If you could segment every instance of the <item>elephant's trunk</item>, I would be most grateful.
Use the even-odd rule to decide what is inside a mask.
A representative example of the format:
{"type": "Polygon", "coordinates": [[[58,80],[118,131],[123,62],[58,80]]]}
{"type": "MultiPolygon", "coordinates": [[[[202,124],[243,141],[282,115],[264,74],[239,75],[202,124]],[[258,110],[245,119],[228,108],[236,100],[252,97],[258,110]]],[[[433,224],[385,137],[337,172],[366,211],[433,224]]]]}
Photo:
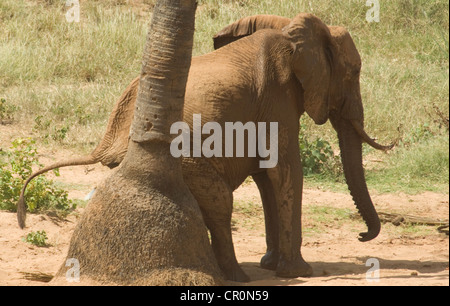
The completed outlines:
{"type": "Polygon", "coordinates": [[[334,125],[338,133],[339,141],[341,152],[341,157],[343,165],[345,177],[351,194],[358,210],[363,219],[368,227],[368,231],[360,234],[359,240],[363,242],[371,240],[377,237],[381,229],[380,220],[370,197],[366,183],[362,161],[362,139],[359,134],[350,121],[342,119],[334,125]]]}

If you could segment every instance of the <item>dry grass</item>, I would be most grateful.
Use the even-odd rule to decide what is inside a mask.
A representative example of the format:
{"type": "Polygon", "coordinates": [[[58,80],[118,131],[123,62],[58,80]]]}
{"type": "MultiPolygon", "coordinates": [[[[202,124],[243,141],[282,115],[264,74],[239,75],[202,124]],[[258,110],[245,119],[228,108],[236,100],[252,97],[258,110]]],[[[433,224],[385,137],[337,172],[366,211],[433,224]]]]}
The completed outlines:
{"type": "MultiPolygon", "coordinates": [[[[81,1],[81,23],[68,23],[65,18],[66,8],[63,1],[51,0],[1,0],[0,6],[0,96],[14,112],[8,115],[16,126],[46,146],[56,148],[65,146],[79,152],[86,152],[93,148],[102,136],[110,110],[123,89],[140,71],[141,59],[149,18],[155,0],[111,0],[81,1]]],[[[448,174],[448,142],[443,141],[448,135],[433,110],[436,106],[447,118],[449,110],[449,34],[448,1],[405,0],[381,1],[380,23],[369,23],[364,19],[368,9],[364,1],[350,0],[343,1],[253,0],[200,0],[197,14],[194,56],[212,51],[212,36],[224,26],[242,17],[255,14],[273,14],[292,17],[299,12],[312,12],[331,25],[344,25],[351,32],[363,60],[361,87],[365,108],[367,130],[381,142],[387,143],[398,138],[410,138],[426,125],[432,132],[432,137],[418,137],[408,146],[396,151],[392,156],[376,155],[385,167],[397,166],[399,174],[408,170],[411,163],[423,168],[422,158],[417,158],[420,146],[427,151],[428,140],[433,142],[432,150],[437,150],[438,162],[448,174]],[[408,162],[403,165],[397,165],[406,158],[408,162]]],[[[337,137],[329,124],[319,128],[307,120],[311,137],[321,136],[335,145],[337,137]]],[[[420,172],[412,180],[420,180],[424,173],[420,172]]],[[[448,185],[448,179],[439,182],[448,185]]],[[[375,154],[368,149],[367,154],[375,154]]]]}

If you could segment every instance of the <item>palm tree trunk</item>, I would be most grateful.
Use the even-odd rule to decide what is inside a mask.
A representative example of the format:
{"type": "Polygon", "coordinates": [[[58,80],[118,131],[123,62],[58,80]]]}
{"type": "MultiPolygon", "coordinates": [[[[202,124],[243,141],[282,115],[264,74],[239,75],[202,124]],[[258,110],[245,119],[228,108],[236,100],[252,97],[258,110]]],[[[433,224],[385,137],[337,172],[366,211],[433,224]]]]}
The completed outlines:
{"type": "MultiPolygon", "coordinates": [[[[67,258],[79,261],[80,279],[85,283],[110,283],[122,285],[214,285],[221,284],[221,276],[209,242],[199,207],[182,178],[181,161],[170,156],[170,143],[172,138],[169,133],[171,124],[182,119],[185,88],[191,59],[196,5],[196,0],[159,0],[155,8],[144,54],[140,85],[128,151],[119,169],[100,185],[88,206],[73,235],[67,258]]],[[[68,268],[63,263],[56,277],[55,284],[65,284],[68,268]]]]}
{"type": "Polygon", "coordinates": [[[136,105],[135,119],[132,125],[132,140],[139,143],[144,143],[152,140],[171,141],[170,130],[172,123],[182,120],[185,89],[192,56],[195,10],[195,1],[187,0],[172,0],[156,6],[145,49],[141,75],[139,93],[136,105]]]}
{"type": "Polygon", "coordinates": [[[158,185],[163,188],[181,179],[181,159],[174,159],[170,153],[170,143],[175,137],[169,133],[171,125],[175,122],[182,121],[185,91],[192,55],[196,2],[192,0],[165,0],[155,6],[152,20],[145,49],[134,118],[130,131],[131,139],[128,150],[129,157],[127,161],[130,168],[138,168],[140,173],[145,176],[145,180],[152,180],[152,184],[158,185]],[[153,160],[142,160],[142,154],[152,159],[157,158],[157,163],[153,160]],[[152,166],[142,169],[142,165],[152,163],[152,166]]]}

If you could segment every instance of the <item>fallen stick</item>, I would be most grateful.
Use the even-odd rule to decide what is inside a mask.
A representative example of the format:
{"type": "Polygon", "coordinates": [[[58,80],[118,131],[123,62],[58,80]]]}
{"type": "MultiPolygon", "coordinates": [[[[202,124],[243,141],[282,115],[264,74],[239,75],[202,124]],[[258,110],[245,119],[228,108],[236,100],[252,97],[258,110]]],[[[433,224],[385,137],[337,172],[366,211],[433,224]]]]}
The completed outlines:
{"type": "Polygon", "coordinates": [[[45,273],[39,272],[20,272],[23,276],[23,278],[28,280],[42,282],[46,282],[46,283],[51,281],[53,277],[53,275],[45,273]]]}
{"type": "Polygon", "coordinates": [[[390,222],[397,226],[401,224],[402,223],[414,224],[434,226],[441,226],[448,225],[449,221],[447,220],[439,220],[428,218],[409,215],[405,214],[389,213],[383,212],[379,212],[378,214],[380,218],[380,220],[386,222],[390,222]]]}
{"type": "MultiPolygon", "coordinates": [[[[381,222],[390,223],[395,224],[393,225],[398,226],[403,223],[410,224],[418,225],[439,226],[443,229],[448,228],[449,224],[449,220],[443,220],[445,219],[438,220],[429,218],[421,217],[405,214],[394,213],[382,212],[378,212],[379,217],[381,222]]],[[[353,214],[352,213],[352,217],[357,218],[361,218],[357,213],[353,214]]]]}

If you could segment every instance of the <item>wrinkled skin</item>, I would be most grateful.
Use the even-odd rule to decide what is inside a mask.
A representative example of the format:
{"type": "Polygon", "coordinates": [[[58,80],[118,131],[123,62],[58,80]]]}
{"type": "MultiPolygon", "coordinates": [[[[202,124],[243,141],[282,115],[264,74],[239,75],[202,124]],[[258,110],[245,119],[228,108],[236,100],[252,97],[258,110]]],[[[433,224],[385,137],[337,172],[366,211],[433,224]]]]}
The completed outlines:
{"type": "MultiPolygon", "coordinates": [[[[330,120],[338,135],[345,175],[351,193],[358,209],[368,227],[368,231],[360,234],[360,241],[368,241],[375,238],[380,230],[380,223],[366,186],[362,164],[362,142],[366,142],[378,149],[385,150],[390,149],[374,142],[364,131],[364,118],[359,86],[361,60],[349,33],[342,27],[328,27],[312,14],[300,14],[293,19],[266,15],[247,17],[225,28],[215,36],[215,47],[220,48],[209,54],[193,58],[187,86],[184,113],[184,120],[192,128],[193,114],[202,114],[202,124],[209,122],[219,122],[224,130],[224,122],[277,122],[279,126],[278,153],[278,165],[271,169],[259,169],[259,158],[183,158],[183,177],[201,207],[204,220],[211,233],[212,246],[219,265],[228,280],[249,281],[248,277],[238,265],[234,251],[231,232],[231,219],[234,190],[240,186],[247,176],[252,175],[259,189],[264,208],[266,226],[267,252],[261,261],[261,267],[275,270],[277,275],[283,277],[312,276],[312,269],[301,256],[301,211],[303,179],[301,161],[298,144],[299,118],[305,111],[318,125],[330,120]]],[[[106,135],[94,153],[102,146],[108,148],[115,143],[116,136],[109,136],[110,130],[129,130],[133,117],[130,111],[123,111],[120,104],[125,104],[128,110],[134,109],[134,102],[123,97],[136,97],[139,80],[135,79],[117,103],[116,109],[122,109],[120,113],[112,114],[106,135]]],[[[112,150],[107,150],[106,156],[113,157],[113,162],[100,158],[102,163],[111,167],[116,166],[124,156],[127,142],[123,141],[112,150]]],[[[23,200],[18,209],[19,223],[25,209],[23,200]]]]}

